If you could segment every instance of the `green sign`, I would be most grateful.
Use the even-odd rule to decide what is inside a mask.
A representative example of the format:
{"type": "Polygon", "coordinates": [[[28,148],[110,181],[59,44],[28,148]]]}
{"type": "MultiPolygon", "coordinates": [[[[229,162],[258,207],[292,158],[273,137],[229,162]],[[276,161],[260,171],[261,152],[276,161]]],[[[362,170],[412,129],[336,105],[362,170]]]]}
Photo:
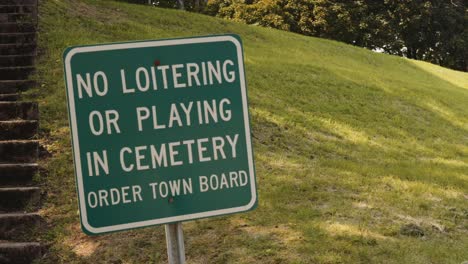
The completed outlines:
{"type": "Polygon", "coordinates": [[[68,105],[77,188],[82,228],[87,234],[95,234],[241,212],[253,209],[257,201],[255,175],[250,130],[242,46],[240,38],[234,34],[217,36],[72,47],[67,49],[64,55],[68,105]]]}

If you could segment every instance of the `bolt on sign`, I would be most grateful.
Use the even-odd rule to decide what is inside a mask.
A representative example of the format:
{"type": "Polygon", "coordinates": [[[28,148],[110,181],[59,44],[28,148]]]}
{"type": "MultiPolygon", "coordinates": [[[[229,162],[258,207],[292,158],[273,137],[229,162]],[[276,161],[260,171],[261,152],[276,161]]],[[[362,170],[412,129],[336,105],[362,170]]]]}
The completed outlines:
{"type": "Polygon", "coordinates": [[[256,183],[250,130],[242,46],[240,38],[235,35],[214,36],[72,47],[67,49],[64,54],[65,76],[76,180],[82,229],[88,234],[97,234],[153,225],[163,224],[253,210],[257,202],[256,183]]]}

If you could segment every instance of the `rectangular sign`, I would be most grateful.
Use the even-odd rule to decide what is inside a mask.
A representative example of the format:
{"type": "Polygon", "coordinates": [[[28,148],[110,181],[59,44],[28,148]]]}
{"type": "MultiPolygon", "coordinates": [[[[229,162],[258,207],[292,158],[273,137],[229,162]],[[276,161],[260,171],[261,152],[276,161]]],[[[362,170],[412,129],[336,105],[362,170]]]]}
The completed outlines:
{"type": "Polygon", "coordinates": [[[216,36],[71,47],[64,52],[64,61],[67,96],[81,222],[83,231],[89,234],[96,234],[247,211],[253,209],[257,204],[256,182],[250,130],[242,46],[240,38],[235,35],[216,36]]]}

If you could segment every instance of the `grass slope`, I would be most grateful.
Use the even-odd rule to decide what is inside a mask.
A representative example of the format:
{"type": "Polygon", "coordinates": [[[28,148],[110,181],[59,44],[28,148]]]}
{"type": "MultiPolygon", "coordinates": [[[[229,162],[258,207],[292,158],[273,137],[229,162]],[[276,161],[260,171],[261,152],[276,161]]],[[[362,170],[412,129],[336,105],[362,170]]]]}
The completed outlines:
{"type": "Polygon", "coordinates": [[[238,33],[244,40],[259,191],[259,208],[251,213],[184,223],[188,263],[460,263],[468,258],[468,100],[468,75],[421,62],[380,54],[336,42],[235,23],[195,14],[110,1],[86,0],[41,0],[40,15],[40,55],[37,75],[38,87],[25,95],[40,101],[42,142],[53,155],[42,163],[49,173],[39,176],[47,188],[47,200],[42,212],[53,226],[43,239],[52,244],[44,263],[158,263],[166,260],[163,226],[96,237],[87,237],[80,232],[72,164],[61,57],[64,48],[70,45],[202,35],[214,33],[238,33]],[[425,236],[417,237],[405,235],[411,227],[401,229],[410,223],[422,228],[425,236]]]}

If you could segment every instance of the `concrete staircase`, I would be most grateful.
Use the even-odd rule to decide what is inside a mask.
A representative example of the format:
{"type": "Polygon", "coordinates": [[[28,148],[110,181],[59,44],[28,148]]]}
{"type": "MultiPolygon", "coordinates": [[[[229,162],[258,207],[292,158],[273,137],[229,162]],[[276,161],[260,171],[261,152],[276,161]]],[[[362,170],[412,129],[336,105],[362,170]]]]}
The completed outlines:
{"type": "Polygon", "coordinates": [[[45,222],[37,212],[41,198],[41,189],[35,185],[34,177],[38,171],[37,159],[39,143],[36,139],[39,115],[37,103],[19,101],[20,97],[19,93],[35,84],[27,79],[34,70],[34,63],[36,52],[37,0],[0,0],[0,264],[23,264],[30,263],[42,256],[45,248],[34,238],[45,226],[45,222]]]}

